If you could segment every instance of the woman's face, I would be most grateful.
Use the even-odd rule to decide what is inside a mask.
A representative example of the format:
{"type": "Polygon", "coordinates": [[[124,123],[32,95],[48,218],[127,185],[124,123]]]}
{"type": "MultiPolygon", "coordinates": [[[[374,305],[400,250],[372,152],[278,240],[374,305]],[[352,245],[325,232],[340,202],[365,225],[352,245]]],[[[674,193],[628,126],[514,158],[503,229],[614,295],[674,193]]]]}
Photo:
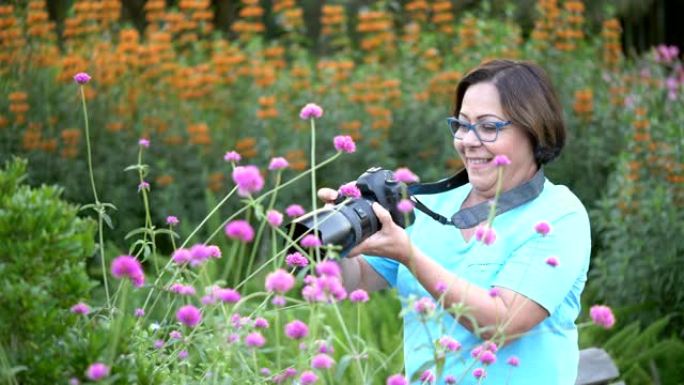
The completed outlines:
{"type": "MultiPolygon", "coordinates": [[[[486,199],[493,198],[496,189],[497,169],[491,162],[496,155],[505,155],[512,162],[504,168],[502,190],[506,191],[532,178],[537,171],[537,167],[533,154],[532,143],[523,129],[511,123],[501,129],[495,142],[481,142],[471,129],[462,139],[454,139],[454,145],[465,165],[470,182],[473,187],[473,192],[486,199]]],[[[478,122],[491,121],[505,122],[509,120],[502,109],[498,90],[491,81],[473,84],[466,90],[458,118],[473,124],[478,122]]]]}

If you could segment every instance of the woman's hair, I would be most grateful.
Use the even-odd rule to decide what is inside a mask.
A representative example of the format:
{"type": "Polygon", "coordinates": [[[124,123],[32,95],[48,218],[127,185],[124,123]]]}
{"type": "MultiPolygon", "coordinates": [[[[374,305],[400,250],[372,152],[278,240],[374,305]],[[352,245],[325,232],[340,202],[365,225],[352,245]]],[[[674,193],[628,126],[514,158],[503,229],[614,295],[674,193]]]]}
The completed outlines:
{"type": "Polygon", "coordinates": [[[499,93],[501,106],[511,121],[525,130],[528,134],[532,142],[535,160],[540,165],[550,162],[559,155],[565,143],[566,134],[560,102],[546,73],[540,66],[529,62],[506,60],[492,60],[484,63],[470,71],[459,83],[456,88],[454,116],[458,116],[460,112],[464,95],[469,87],[477,83],[490,82],[496,87],[499,93]]]}

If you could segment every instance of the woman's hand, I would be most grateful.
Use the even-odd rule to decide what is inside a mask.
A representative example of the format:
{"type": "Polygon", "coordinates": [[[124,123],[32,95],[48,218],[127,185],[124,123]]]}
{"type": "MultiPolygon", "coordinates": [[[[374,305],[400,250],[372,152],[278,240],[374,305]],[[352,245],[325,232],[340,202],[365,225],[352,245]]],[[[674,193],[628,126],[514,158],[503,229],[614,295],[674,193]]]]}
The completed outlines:
{"type": "Polygon", "coordinates": [[[324,187],[325,188],[321,188],[317,191],[317,195],[319,199],[325,203],[325,207],[330,207],[334,205],[334,202],[338,196],[338,191],[330,188],[324,187]]]}
{"type": "Polygon", "coordinates": [[[412,245],[409,238],[404,229],[394,223],[389,212],[377,202],[374,202],[372,207],[381,224],[381,229],[355,247],[349,252],[348,257],[354,257],[361,254],[386,257],[397,261],[403,264],[406,264],[410,256],[412,245]]]}

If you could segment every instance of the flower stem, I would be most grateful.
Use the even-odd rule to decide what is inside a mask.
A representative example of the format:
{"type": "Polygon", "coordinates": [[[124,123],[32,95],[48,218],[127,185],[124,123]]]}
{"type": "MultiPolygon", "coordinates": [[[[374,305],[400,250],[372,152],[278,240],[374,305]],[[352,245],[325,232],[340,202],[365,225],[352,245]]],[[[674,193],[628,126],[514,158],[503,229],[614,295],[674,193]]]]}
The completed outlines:
{"type": "MultiPolygon", "coordinates": [[[[311,153],[310,157],[311,159],[310,163],[312,172],[311,173],[311,203],[312,211],[316,211],[317,204],[316,191],[316,166],[315,168],[316,162],[315,156],[316,146],[316,140],[315,119],[311,117],[310,121],[311,125],[311,153]]],[[[317,216],[313,215],[313,221],[314,235],[318,238],[318,231],[317,216]]],[[[316,248],[316,261],[320,261],[320,253],[319,248],[316,248]]]]}

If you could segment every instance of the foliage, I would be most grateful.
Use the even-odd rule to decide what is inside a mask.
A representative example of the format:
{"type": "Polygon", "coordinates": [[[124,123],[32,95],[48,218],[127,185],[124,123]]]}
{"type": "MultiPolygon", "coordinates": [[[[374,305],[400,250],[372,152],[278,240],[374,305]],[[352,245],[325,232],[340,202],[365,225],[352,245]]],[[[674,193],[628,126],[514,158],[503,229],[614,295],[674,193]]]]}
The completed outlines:
{"type": "Polygon", "coordinates": [[[72,349],[71,341],[62,337],[76,324],[76,317],[68,315],[68,309],[77,302],[86,298],[93,283],[86,274],[85,261],[93,252],[94,225],[90,219],[79,218],[77,207],[64,201],[61,197],[62,188],[47,185],[35,189],[25,185],[27,162],[15,159],[6,163],[0,175],[0,270],[3,279],[0,291],[0,343],[16,370],[15,377],[24,384],[60,383],[64,377],[63,371],[72,357],[63,353],[72,349]]]}

